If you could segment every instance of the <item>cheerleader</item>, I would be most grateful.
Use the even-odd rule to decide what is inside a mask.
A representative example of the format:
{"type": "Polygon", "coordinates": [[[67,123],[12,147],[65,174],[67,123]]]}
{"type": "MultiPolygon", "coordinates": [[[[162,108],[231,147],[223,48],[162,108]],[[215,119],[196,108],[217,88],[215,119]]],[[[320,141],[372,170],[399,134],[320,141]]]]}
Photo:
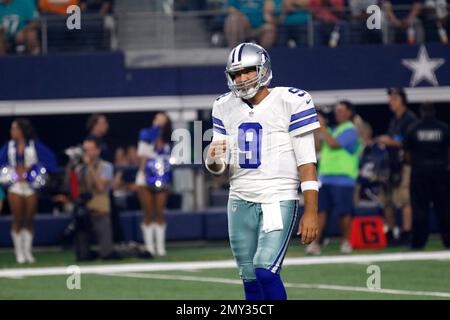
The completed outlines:
{"type": "Polygon", "coordinates": [[[11,125],[10,132],[11,139],[0,150],[0,166],[6,166],[13,169],[15,179],[12,180],[7,192],[7,197],[13,218],[11,233],[17,263],[21,264],[27,262],[32,264],[35,260],[32,254],[33,230],[33,217],[36,211],[38,202],[38,195],[33,184],[33,174],[27,174],[37,165],[42,166],[48,171],[53,171],[56,167],[56,159],[53,153],[43,144],[36,139],[32,125],[28,119],[19,118],[13,121],[11,125]]]}
{"type": "Polygon", "coordinates": [[[141,129],[139,137],[138,150],[138,154],[140,161],[139,170],[136,177],[136,184],[138,187],[138,195],[140,204],[144,214],[143,218],[143,222],[141,226],[147,255],[152,256],[157,255],[162,256],[166,255],[165,244],[166,223],[164,213],[168,197],[171,180],[171,176],[169,160],[171,151],[170,144],[171,130],[171,121],[165,113],[158,113],[154,119],[152,127],[141,129]]]}

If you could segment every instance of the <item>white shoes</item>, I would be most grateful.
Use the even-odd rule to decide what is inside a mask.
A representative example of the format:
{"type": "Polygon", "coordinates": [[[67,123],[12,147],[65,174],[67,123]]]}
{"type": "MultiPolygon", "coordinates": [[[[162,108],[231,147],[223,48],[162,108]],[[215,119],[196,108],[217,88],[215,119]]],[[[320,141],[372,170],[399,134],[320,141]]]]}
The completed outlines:
{"type": "Polygon", "coordinates": [[[163,225],[157,224],[155,224],[156,242],[156,251],[159,256],[164,256],[166,255],[165,244],[166,224],[161,224],[163,225]]]}
{"type": "Polygon", "coordinates": [[[33,235],[30,231],[26,229],[22,229],[23,245],[25,258],[28,263],[33,263],[36,261],[35,260],[32,254],[32,249],[33,235]]]}
{"type": "Polygon", "coordinates": [[[23,248],[23,239],[21,230],[20,232],[11,231],[11,235],[13,242],[15,255],[16,257],[16,261],[18,264],[22,264],[26,262],[26,261],[23,248]]]}
{"type": "Polygon", "coordinates": [[[165,256],[166,254],[165,244],[166,224],[152,223],[148,225],[142,224],[141,228],[143,235],[146,250],[155,256],[155,253],[160,256],[165,256]]]}
{"type": "Polygon", "coordinates": [[[155,225],[157,224],[152,223],[148,225],[142,224],[141,227],[142,232],[145,246],[145,248],[151,255],[155,255],[155,248],[154,235],[155,225]]]}
{"type": "Polygon", "coordinates": [[[17,264],[22,264],[26,262],[34,264],[35,260],[32,254],[32,247],[33,235],[30,231],[26,229],[22,229],[20,232],[11,231],[11,235],[13,242],[16,259],[17,264]]]}
{"type": "Polygon", "coordinates": [[[341,243],[340,252],[344,254],[350,254],[352,251],[352,247],[349,241],[346,240],[341,243]]]}
{"type": "Polygon", "coordinates": [[[306,247],[305,252],[308,255],[319,255],[323,252],[321,252],[321,247],[317,241],[314,241],[306,247]]]}
{"type": "MultiPolygon", "coordinates": [[[[318,244],[319,243],[315,241],[308,245],[305,250],[305,253],[309,255],[319,255],[322,253],[321,248],[322,247],[318,244]]],[[[353,250],[350,242],[346,240],[341,243],[340,250],[341,254],[350,254],[353,250]]]]}

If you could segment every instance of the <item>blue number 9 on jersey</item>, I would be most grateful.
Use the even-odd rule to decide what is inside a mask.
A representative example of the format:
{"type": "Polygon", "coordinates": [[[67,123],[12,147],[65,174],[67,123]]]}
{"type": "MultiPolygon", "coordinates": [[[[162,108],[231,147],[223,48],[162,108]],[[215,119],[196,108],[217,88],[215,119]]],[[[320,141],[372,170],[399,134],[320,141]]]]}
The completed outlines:
{"type": "Polygon", "coordinates": [[[297,94],[297,96],[302,97],[306,94],[306,92],[300,89],[291,87],[288,91],[293,94],[297,94]]]}
{"type": "Polygon", "coordinates": [[[253,122],[254,123],[249,122],[240,124],[238,130],[238,137],[239,159],[239,167],[247,169],[254,169],[258,168],[261,164],[261,151],[262,131],[262,127],[259,123],[253,122]]]}

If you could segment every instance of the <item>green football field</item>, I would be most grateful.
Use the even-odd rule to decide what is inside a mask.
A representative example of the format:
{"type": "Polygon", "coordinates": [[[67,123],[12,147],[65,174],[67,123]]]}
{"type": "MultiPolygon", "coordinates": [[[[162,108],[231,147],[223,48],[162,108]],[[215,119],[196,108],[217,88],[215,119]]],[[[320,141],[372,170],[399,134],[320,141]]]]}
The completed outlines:
{"type": "MultiPolygon", "coordinates": [[[[77,263],[72,252],[56,248],[36,249],[35,255],[37,263],[25,266],[16,265],[12,250],[4,249],[0,252],[0,299],[146,299],[153,300],[168,299],[172,300],[213,299],[226,300],[243,299],[242,285],[227,242],[199,242],[195,243],[169,243],[167,257],[148,260],[131,258],[113,262],[103,262],[77,263]],[[66,269],[73,264],[81,267],[81,274],[76,283],[80,285],[79,289],[68,289],[67,282],[75,284],[66,269]]],[[[450,299],[450,251],[445,251],[438,238],[432,238],[425,251],[411,251],[404,248],[390,248],[382,250],[355,250],[351,255],[343,256],[339,254],[339,242],[334,238],[320,257],[306,257],[297,240],[292,240],[282,273],[289,299],[303,300],[312,299],[381,299],[385,300],[402,299],[450,299]]]]}

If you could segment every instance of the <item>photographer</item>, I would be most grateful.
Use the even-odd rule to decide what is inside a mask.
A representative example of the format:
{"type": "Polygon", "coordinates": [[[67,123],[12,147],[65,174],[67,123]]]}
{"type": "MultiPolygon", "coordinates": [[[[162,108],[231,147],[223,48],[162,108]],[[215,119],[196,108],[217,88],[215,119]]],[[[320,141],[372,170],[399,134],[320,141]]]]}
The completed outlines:
{"type": "Polygon", "coordinates": [[[404,161],[403,142],[409,128],[417,119],[416,115],[408,108],[408,101],[404,89],[400,88],[391,88],[387,90],[389,98],[389,107],[394,116],[391,120],[386,134],[376,137],[375,140],[378,144],[385,145],[389,155],[389,165],[390,175],[383,201],[385,216],[388,228],[387,237],[389,245],[409,245],[410,241],[412,226],[412,215],[411,202],[409,188],[410,182],[411,166],[404,161]],[[396,212],[397,208],[401,208],[402,214],[402,229],[400,234],[398,231],[396,216],[396,212]]]}
{"type": "Polygon", "coordinates": [[[101,149],[99,141],[93,137],[87,137],[83,143],[83,150],[82,161],[75,166],[75,172],[77,177],[80,195],[89,195],[85,205],[86,210],[90,218],[90,226],[99,246],[99,256],[103,259],[111,259],[118,258],[113,246],[111,222],[110,215],[111,207],[109,195],[113,174],[113,168],[112,164],[100,158],[101,149]]]}

